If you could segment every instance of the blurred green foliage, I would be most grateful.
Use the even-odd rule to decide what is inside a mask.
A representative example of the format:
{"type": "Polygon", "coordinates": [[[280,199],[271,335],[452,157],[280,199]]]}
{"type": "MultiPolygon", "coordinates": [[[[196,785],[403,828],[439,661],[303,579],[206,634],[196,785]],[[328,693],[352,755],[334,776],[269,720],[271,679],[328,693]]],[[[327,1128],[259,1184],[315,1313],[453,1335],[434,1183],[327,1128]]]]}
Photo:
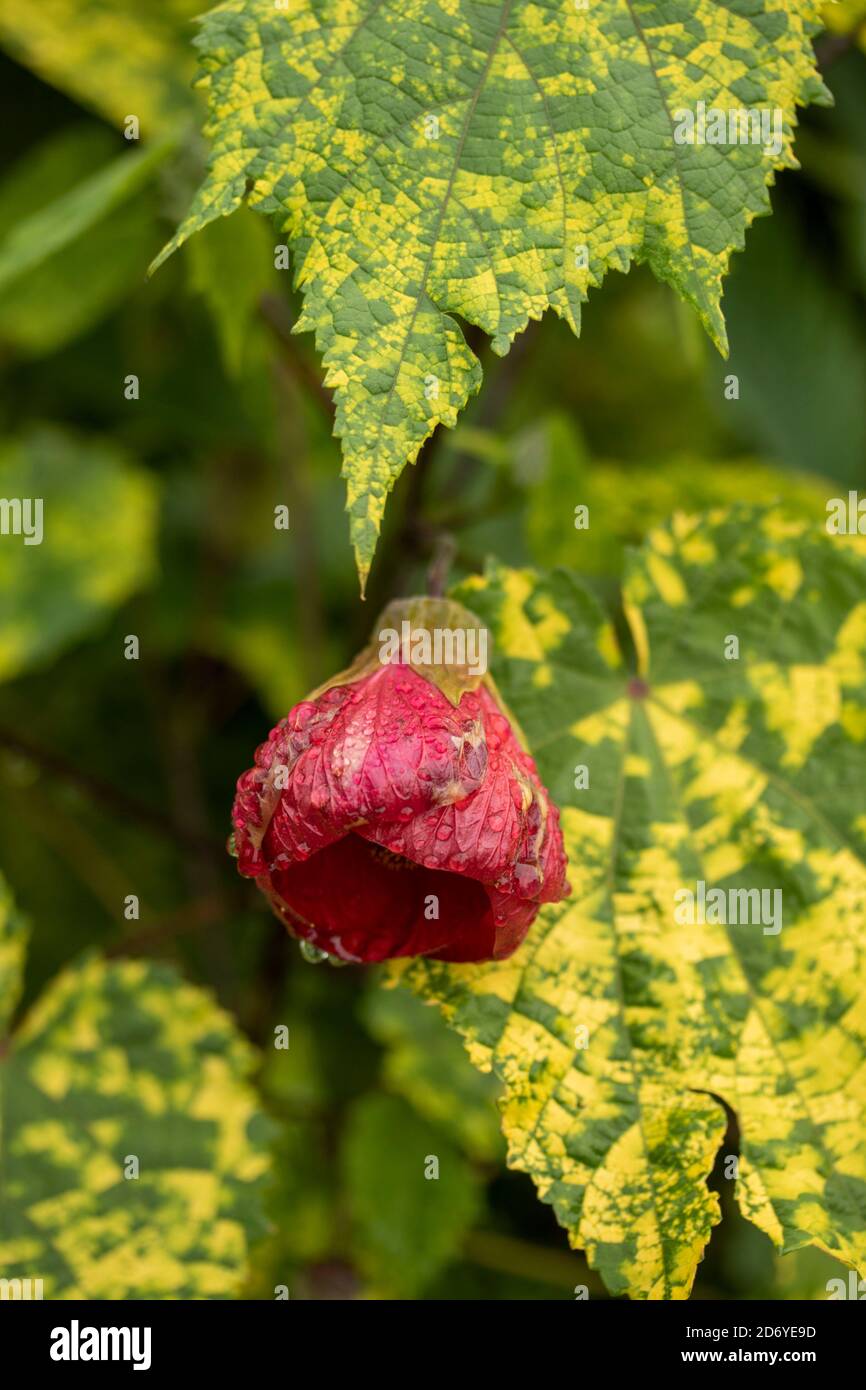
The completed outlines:
{"type": "MultiPolygon", "coordinates": [[[[158,485],[152,475],[131,463],[111,441],[77,438],[54,427],[33,425],[20,439],[8,442],[0,453],[0,482],[5,498],[50,499],[52,543],[5,545],[0,552],[0,680],[17,675],[32,665],[39,665],[88,631],[106,610],[110,610],[154,577],[158,485]],[[103,541],[97,549],[92,542],[94,531],[103,541]]],[[[31,540],[37,541],[36,520],[31,518],[31,540]]]]}
{"type": "Polygon", "coordinates": [[[405,1098],[424,1117],[440,1128],[478,1162],[502,1161],[504,1144],[499,1127],[496,1106],[500,1087],[494,1078],[466,1066],[465,1050],[455,1034],[443,1028],[437,1012],[403,989],[383,990],[375,983],[365,997],[362,1016],[372,1036],[384,1046],[383,1080],[389,1089],[405,1098]]]}
{"type": "MultiPolygon", "coordinates": [[[[802,171],[784,173],[773,192],[774,216],[756,224],[732,266],[725,303],[732,357],[722,363],[689,312],[643,270],[612,277],[587,303],[581,339],[550,317],[530,329],[502,361],[481,344],[486,385],[453,434],[437,436],[395,490],[366,605],[358,600],[330,402],[309,336],[291,336],[299,305],[286,273],[274,270],[274,230],[249,212],[213,226],[148,282],[146,266],[173,229],[202,170],[202,145],[182,127],[195,109],[186,22],[196,3],[13,3],[0,20],[7,119],[0,134],[0,278],[8,277],[0,311],[1,494],[46,496],[63,544],[26,549],[4,538],[0,554],[0,822],[4,871],[32,929],[24,1005],[82,950],[97,948],[170,963],[216,996],[264,1056],[258,1088],[277,1125],[268,1204],[271,1226],[254,1251],[247,1292],[268,1299],[281,1284],[295,1297],[573,1297],[577,1284],[604,1295],[526,1179],[504,1169],[493,1082],[475,1073],[436,1013],[399,992],[381,992],[376,972],[308,967],[223,851],[234,782],[277,717],[360,647],[381,600],[418,589],[443,531],[457,540],[456,577],[478,569],[489,551],[506,563],[569,563],[609,594],[620,551],[671,510],[779,494],[798,514],[823,513],[826,498],[863,483],[866,442],[866,60],[848,29],[819,49],[836,107],[802,115],[802,171]],[[142,116],[141,144],[123,139],[123,118],[142,116]],[[425,1156],[439,1156],[440,1183],[424,1179],[425,1156]],[[590,530],[574,530],[577,505],[590,506],[590,530]],[[139,661],[123,659],[127,635],[139,637],[139,661]],[[139,895],[140,918],[123,917],[127,894],[139,895]],[[290,531],[274,528],[276,507],[290,508],[290,531]],[[276,1026],[289,1027],[289,1050],[274,1048],[276,1026]],[[726,398],[725,377],[738,375],[739,398],[726,398]],[[138,400],[123,393],[128,375],[139,378],[138,400]]],[[[697,1277],[696,1298],[822,1297],[835,1262],[809,1252],[777,1262],[766,1239],[737,1217],[719,1178],[726,1213],[697,1277]]]]}
{"type": "Polygon", "coordinates": [[[0,286],[3,296],[0,312],[0,341],[23,355],[35,357],[52,352],[86,331],[127,294],[131,283],[140,275],[142,260],[153,235],[154,221],[147,196],[135,196],[164,152],[157,146],[156,157],[146,151],[133,158],[116,158],[116,142],[108,132],[95,126],[74,124],[45,139],[14,166],[0,188],[0,286]]]}

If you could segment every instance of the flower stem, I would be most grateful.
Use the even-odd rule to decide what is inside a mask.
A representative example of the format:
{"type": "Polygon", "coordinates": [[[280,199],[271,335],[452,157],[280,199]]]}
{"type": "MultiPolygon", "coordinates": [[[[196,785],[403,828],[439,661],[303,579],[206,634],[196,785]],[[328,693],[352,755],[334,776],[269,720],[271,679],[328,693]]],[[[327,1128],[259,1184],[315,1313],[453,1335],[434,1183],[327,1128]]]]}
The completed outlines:
{"type": "Polygon", "coordinates": [[[427,596],[440,598],[444,596],[448,581],[450,569],[457,552],[457,546],[454,537],[448,532],[438,533],[435,543],[433,557],[427,572],[427,596]]]}

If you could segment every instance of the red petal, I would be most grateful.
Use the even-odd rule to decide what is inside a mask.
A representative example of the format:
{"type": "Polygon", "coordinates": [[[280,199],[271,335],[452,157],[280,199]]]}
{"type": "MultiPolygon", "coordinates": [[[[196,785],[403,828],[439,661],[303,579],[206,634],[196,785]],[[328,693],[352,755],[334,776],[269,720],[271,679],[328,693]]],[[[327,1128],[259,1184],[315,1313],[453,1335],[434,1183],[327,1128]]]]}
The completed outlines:
{"type": "Polygon", "coordinates": [[[359,834],[418,864],[471,877],[521,899],[556,901],[563,895],[565,860],[556,810],[551,807],[532,760],[521,748],[510,726],[486,688],[463,696],[459,708],[476,711],[483,724],[488,751],[486,774],[480,787],[458,803],[434,807],[403,823],[374,821],[357,829],[359,834]]]}
{"type": "Polygon", "coordinates": [[[239,779],[234,818],[241,872],[256,876],[266,869],[259,852],[265,835],[269,836],[265,859],[285,854],[291,862],[301,861],[368,820],[407,819],[432,806],[465,796],[481,784],[486,768],[486,750],[479,711],[456,709],[436,687],[404,665],[384,665],[357,682],[329,689],[318,700],[301,702],[256,753],[256,768],[239,779]],[[278,767],[286,787],[281,793],[273,791],[278,767]]]}
{"type": "Polygon", "coordinates": [[[455,942],[460,943],[461,959],[485,959],[491,956],[496,941],[493,915],[485,889],[474,881],[400,861],[391,862],[387,851],[380,851],[352,833],[304,862],[279,868],[271,875],[271,891],[290,929],[342,959],[370,962],[392,957],[439,953],[455,942]],[[434,903],[438,916],[429,919],[434,903]]]}

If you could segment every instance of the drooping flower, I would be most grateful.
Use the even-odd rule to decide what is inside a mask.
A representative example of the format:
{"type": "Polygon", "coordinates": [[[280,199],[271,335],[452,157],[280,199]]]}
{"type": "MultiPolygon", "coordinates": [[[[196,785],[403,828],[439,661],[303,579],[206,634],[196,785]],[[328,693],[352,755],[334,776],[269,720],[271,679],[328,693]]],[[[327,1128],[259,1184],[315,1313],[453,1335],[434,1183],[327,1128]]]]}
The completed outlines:
{"type": "Polygon", "coordinates": [[[417,599],[389,604],[375,629],[379,636],[348,669],[294,707],[256,751],[254,767],[240,777],[233,809],[234,839],[240,873],[253,878],[292,934],[344,961],[371,962],[397,956],[425,955],[460,962],[505,958],[519,946],[542,903],[561,900],[569,892],[559,818],[477,652],[486,644],[467,642],[477,660],[468,662],[466,636],[488,635],[476,617],[450,600],[417,599]],[[435,634],[445,633],[445,652],[437,650],[435,634]]]}

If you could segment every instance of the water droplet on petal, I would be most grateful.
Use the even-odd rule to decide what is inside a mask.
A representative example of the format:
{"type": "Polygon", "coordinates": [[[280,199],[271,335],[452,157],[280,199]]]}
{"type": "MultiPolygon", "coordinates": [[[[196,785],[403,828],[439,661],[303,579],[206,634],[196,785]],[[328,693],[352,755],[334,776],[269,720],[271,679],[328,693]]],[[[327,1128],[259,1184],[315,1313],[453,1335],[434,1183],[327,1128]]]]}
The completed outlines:
{"type": "Polygon", "coordinates": [[[319,964],[329,959],[329,953],[316,946],[311,942],[305,939],[301,939],[299,944],[300,948],[300,954],[305,961],[311,964],[319,964]]]}
{"type": "Polygon", "coordinates": [[[526,864],[518,864],[515,868],[515,878],[519,886],[524,893],[536,891],[541,887],[540,877],[537,870],[534,866],[526,864]]]}

